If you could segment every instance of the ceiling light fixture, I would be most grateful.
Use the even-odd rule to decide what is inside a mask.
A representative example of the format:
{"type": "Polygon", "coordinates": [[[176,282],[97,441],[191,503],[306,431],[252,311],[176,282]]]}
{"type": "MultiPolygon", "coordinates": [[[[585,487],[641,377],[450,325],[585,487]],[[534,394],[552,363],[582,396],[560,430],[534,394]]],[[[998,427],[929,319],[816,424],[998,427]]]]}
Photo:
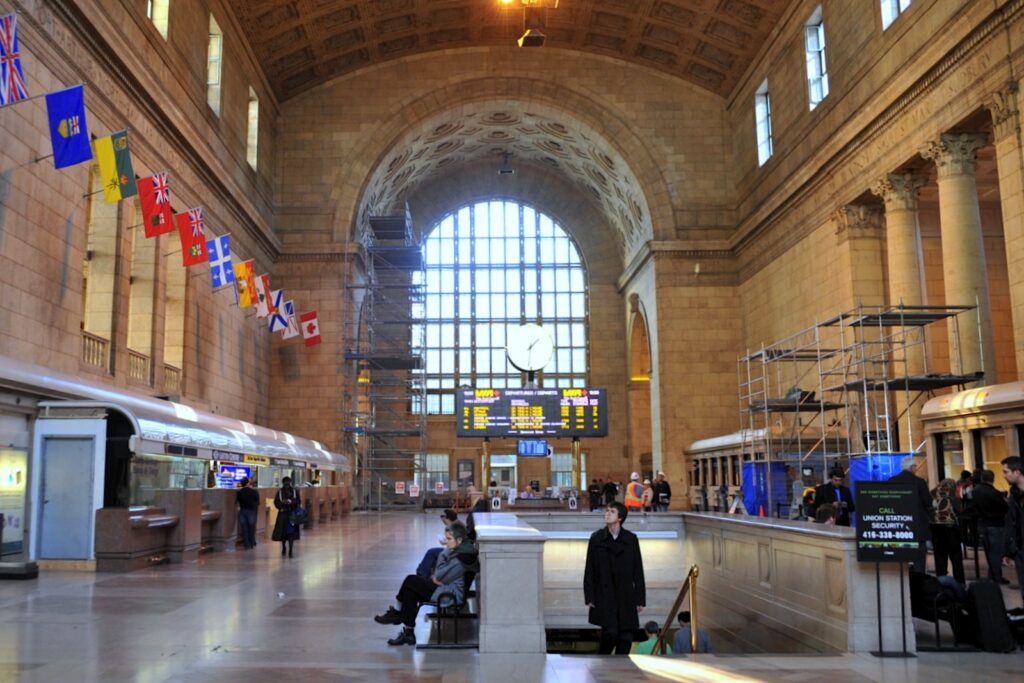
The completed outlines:
{"type": "Polygon", "coordinates": [[[498,170],[498,175],[514,175],[516,170],[510,166],[509,162],[509,158],[513,155],[508,152],[502,152],[501,156],[503,160],[501,165],[498,170]]]}
{"type": "MultiPolygon", "coordinates": [[[[523,8],[523,33],[517,40],[518,47],[542,47],[547,37],[543,31],[546,27],[548,9],[557,9],[560,0],[517,0],[523,8]]],[[[502,4],[507,5],[513,4],[514,0],[500,0],[502,4]]]]}

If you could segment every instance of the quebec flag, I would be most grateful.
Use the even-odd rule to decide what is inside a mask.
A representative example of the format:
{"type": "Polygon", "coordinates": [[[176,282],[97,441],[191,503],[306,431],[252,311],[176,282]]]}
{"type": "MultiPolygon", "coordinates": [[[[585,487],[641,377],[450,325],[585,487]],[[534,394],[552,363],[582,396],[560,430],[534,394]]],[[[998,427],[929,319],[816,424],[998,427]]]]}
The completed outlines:
{"type": "Polygon", "coordinates": [[[224,235],[207,241],[208,260],[210,264],[212,281],[212,288],[217,289],[235,283],[235,277],[230,252],[230,235],[224,235]]]}

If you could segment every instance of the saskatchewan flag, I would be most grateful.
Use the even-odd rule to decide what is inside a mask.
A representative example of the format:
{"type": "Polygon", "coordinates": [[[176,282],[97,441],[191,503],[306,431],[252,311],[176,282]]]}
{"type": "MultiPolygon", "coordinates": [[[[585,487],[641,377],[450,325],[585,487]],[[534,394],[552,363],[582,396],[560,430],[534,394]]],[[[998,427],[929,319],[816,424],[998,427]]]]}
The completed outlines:
{"type": "Polygon", "coordinates": [[[137,194],[136,180],[132,166],[126,129],[108,136],[96,139],[93,144],[95,156],[98,162],[103,185],[104,197],[107,203],[115,203],[123,199],[137,194]]]}

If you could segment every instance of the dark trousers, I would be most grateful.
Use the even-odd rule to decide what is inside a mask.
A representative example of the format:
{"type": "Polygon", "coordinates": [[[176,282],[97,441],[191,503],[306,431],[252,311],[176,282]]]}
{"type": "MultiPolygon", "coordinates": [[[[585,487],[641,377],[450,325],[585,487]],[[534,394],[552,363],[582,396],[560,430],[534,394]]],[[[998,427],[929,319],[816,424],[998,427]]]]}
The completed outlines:
{"type": "Polygon", "coordinates": [[[257,519],[257,510],[240,510],[239,515],[239,525],[243,546],[248,549],[254,548],[256,544],[255,534],[257,519]]]}
{"type": "Polygon", "coordinates": [[[953,576],[958,583],[965,584],[965,579],[960,529],[956,526],[937,524],[932,524],[931,528],[936,574],[940,576],[947,574],[947,561],[952,564],[953,576]]]}
{"type": "Polygon", "coordinates": [[[998,582],[1002,580],[1002,560],[1005,549],[1005,529],[1001,526],[979,526],[979,534],[985,554],[988,567],[988,578],[998,582]]]}
{"type": "Polygon", "coordinates": [[[400,605],[400,611],[403,625],[411,628],[415,626],[416,617],[421,603],[429,601],[437,586],[431,579],[415,575],[408,575],[404,580],[396,597],[400,605]]]}
{"type": "Polygon", "coordinates": [[[625,634],[603,630],[599,642],[599,654],[606,655],[614,653],[618,655],[629,655],[632,645],[632,641],[631,634],[625,634]]]}

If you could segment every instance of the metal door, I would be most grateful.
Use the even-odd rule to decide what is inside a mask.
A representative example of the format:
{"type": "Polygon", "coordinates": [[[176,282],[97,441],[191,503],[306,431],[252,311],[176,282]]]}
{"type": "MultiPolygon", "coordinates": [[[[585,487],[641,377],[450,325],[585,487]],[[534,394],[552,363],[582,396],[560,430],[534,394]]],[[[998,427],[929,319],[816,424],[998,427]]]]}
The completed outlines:
{"type": "Polygon", "coordinates": [[[40,545],[39,557],[43,559],[88,559],[91,555],[91,537],[94,453],[95,443],[92,437],[65,438],[45,436],[42,441],[42,461],[40,545]]]}

